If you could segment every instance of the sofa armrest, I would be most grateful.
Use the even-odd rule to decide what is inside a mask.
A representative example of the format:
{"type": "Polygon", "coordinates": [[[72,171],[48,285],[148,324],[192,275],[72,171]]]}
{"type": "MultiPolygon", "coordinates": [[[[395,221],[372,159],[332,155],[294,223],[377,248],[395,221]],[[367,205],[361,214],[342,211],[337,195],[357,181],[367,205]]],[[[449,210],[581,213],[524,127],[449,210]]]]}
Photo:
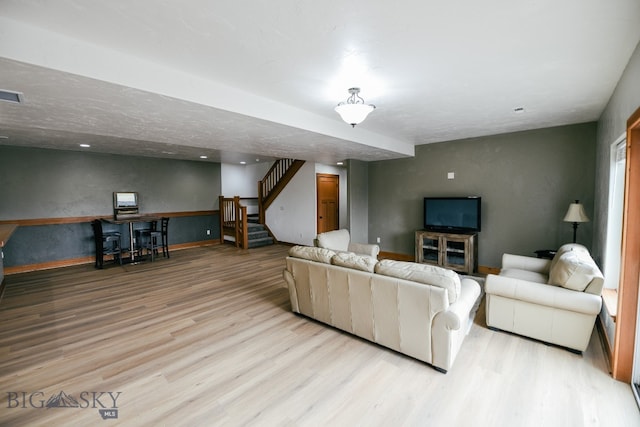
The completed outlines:
{"type": "Polygon", "coordinates": [[[592,315],[597,315],[600,311],[603,299],[599,296],[584,292],[580,292],[551,285],[526,281],[524,280],[491,274],[487,276],[485,284],[485,291],[488,295],[495,295],[507,298],[524,301],[540,305],[592,315]]]}
{"type": "Polygon", "coordinates": [[[290,271],[285,268],[283,271],[283,278],[287,285],[289,291],[291,304],[292,306],[292,311],[295,312],[300,313],[300,312],[295,284],[295,280],[293,276],[290,271]]]}
{"type": "Polygon", "coordinates": [[[510,254],[503,254],[502,261],[502,269],[517,269],[531,271],[548,275],[551,263],[551,260],[532,257],[510,254]]]}
{"type": "Polygon", "coordinates": [[[481,293],[480,285],[474,280],[466,278],[461,278],[461,291],[460,296],[456,302],[450,305],[446,310],[438,312],[434,317],[432,323],[432,365],[446,372],[451,366],[471,325],[472,319],[470,319],[475,313],[474,309],[481,293]]]}
{"type": "Polygon", "coordinates": [[[376,244],[351,243],[349,242],[348,250],[357,254],[368,255],[372,257],[377,259],[377,255],[379,254],[380,250],[378,245],[376,244]]]}
{"type": "Polygon", "coordinates": [[[475,280],[466,278],[461,278],[461,290],[460,295],[457,301],[449,306],[446,311],[442,311],[436,314],[433,321],[434,329],[442,326],[450,330],[458,330],[468,318],[471,311],[481,293],[480,285],[475,280]]]}

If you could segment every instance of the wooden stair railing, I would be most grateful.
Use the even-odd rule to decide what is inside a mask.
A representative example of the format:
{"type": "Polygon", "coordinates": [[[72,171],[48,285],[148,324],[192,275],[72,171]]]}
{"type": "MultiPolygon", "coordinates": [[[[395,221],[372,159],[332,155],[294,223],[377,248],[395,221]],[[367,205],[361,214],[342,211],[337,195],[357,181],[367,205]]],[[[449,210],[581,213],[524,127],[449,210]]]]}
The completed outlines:
{"type": "Polygon", "coordinates": [[[240,247],[244,249],[248,249],[247,207],[240,204],[241,197],[237,196],[230,198],[226,198],[223,196],[219,196],[220,226],[220,240],[223,244],[225,236],[232,236],[235,240],[235,246],[240,247]]]}
{"type": "Polygon", "coordinates": [[[265,224],[265,213],[267,209],[295,175],[305,162],[304,160],[288,159],[279,159],[274,163],[265,176],[258,184],[258,196],[259,218],[259,223],[265,224]]]}

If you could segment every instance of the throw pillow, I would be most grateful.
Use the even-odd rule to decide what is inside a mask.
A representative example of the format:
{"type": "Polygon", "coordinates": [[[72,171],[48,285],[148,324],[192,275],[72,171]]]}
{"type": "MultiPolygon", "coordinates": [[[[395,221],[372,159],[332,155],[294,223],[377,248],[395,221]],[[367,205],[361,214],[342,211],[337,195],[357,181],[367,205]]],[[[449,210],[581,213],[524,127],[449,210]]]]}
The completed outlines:
{"type": "Polygon", "coordinates": [[[458,274],[451,270],[435,266],[410,262],[387,260],[382,260],[376,264],[375,271],[376,273],[435,286],[446,289],[450,303],[456,302],[461,292],[461,282],[458,274]]]}
{"type": "Polygon", "coordinates": [[[549,279],[549,284],[559,286],[581,292],[585,290],[593,278],[600,275],[599,269],[590,256],[586,256],[582,253],[571,251],[563,254],[550,272],[549,279]]]}
{"type": "Polygon", "coordinates": [[[550,272],[554,268],[561,256],[566,253],[574,251],[577,253],[582,253],[590,256],[588,249],[584,246],[576,243],[568,243],[563,245],[557,250],[555,255],[552,260],[550,266],[550,272]]]}
{"type": "Polygon", "coordinates": [[[359,270],[373,273],[377,261],[378,260],[372,257],[364,255],[359,255],[352,252],[339,252],[331,258],[331,263],[335,265],[359,270]]]}

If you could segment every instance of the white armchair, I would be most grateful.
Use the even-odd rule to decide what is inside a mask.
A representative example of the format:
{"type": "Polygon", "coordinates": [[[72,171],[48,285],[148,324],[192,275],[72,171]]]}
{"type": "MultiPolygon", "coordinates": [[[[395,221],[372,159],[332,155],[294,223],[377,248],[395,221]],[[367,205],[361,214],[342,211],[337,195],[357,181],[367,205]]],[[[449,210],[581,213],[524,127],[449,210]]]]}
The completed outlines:
{"type": "Polygon", "coordinates": [[[501,275],[488,275],[485,282],[486,300],[486,321],[490,328],[508,331],[565,347],[579,353],[587,348],[597,315],[600,311],[602,303],[601,294],[604,281],[602,274],[584,246],[575,244],[567,244],[560,248],[553,260],[547,260],[509,254],[503,254],[501,275]]]}
{"type": "Polygon", "coordinates": [[[350,235],[349,231],[345,229],[342,229],[318,234],[314,242],[316,247],[346,252],[353,252],[357,254],[370,256],[376,259],[380,251],[378,244],[372,244],[354,243],[350,241],[350,235]]]}

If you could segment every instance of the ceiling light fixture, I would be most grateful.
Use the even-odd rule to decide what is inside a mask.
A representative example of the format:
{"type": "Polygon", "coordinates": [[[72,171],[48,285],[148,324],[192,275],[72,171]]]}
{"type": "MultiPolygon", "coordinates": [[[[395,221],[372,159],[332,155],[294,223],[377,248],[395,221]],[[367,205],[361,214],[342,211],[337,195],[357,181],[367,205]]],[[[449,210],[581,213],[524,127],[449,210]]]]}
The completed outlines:
{"type": "Polygon", "coordinates": [[[0,101],[5,101],[15,103],[22,103],[23,101],[21,92],[12,91],[8,90],[0,89],[0,101]]]}
{"type": "Polygon", "coordinates": [[[365,120],[369,113],[376,109],[375,105],[370,104],[366,104],[363,98],[359,96],[360,88],[350,88],[348,91],[350,95],[345,102],[341,102],[335,107],[335,111],[339,114],[344,121],[353,127],[365,120]]]}
{"type": "Polygon", "coordinates": [[[205,155],[200,155],[200,157],[199,155],[200,159],[205,159],[209,158],[205,155]]]}

